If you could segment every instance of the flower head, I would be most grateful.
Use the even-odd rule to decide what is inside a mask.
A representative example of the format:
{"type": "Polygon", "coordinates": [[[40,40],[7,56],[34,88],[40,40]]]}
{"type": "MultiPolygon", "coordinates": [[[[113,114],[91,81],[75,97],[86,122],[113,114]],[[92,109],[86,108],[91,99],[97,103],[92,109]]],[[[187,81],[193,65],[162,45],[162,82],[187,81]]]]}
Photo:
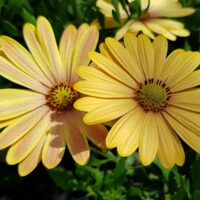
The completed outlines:
{"type": "Polygon", "coordinates": [[[179,137],[195,150],[200,153],[200,127],[199,123],[200,119],[200,88],[193,88],[200,84],[200,70],[194,71],[200,63],[200,52],[189,52],[179,49],[174,51],[167,57],[167,40],[162,36],[158,36],[152,43],[145,34],[137,37],[131,33],[127,33],[124,38],[124,46],[114,38],[108,38],[100,46],[101,53],[90,52],[89,56],[98,67],[87,67],[83,66],[78,69],[78,74],[85,79],[76,83],[74,88],[88,96],[81,98],[75,102],[74,106],[78,109],[88,112],[84,118],[85,123],[90,124],[97,124],[116,119],[118,119],[109,132],[106,141],[108,148],[112,148],[116,147],[120,156],[129,156],[139,147],[139,156],[143,165],[149,165],[157,156],[165,167],[169,168],[176,164],[181,166],[184,162],[184,151],[179,137]]]}
{"type": "MultiPolygon", "coordinates": [[[[141,6],[142,12],[148,7],[148,11],[143,15],[137,19],[129,18],[124,10],[120,6],[119,9],[120,15],[123,22],[127,22],[116,32],[116,39],[121,39],[127,31],[133,32],[133,33],[137,34],[141,32],[146,35],[153,39],[155,38],[155,34],[159,34],[164,36],[170,40],[176,40],[176,36],[185,37],[189,36],[189,31],[185,29],[183,24],[172,19],[168,19],[169,17],[174,18],[186,16],[192,14],[195,10],[192,8],[183,8],[180,3],[176,0],[151,0],[149,7],[148,6],[148,0],[141,0],[141,6]]],[[[97,5],[102,13],[105,15],[105,27],[112,28],[116,26],[113,18],[112,20],[112,11],[114,8],[110,1],[104,0],[98,0],[97,5]]],[[[130,3],[133,0],[129,0],[130,3]]]]}
{"type": "Polygon", "coordinates": [[[67,26],[63,33],[58,48],[57,46],[53,30],[47,19],[43,17],[38,17],[36,26],[29,24],[25,24],[23,31],[25,40],[30,52],[29,52],[16,41],[6,36],[0,36],[0,43],[3,53],[0,57],[0,74],[4,77],[28,89],[0,89],[0,127],[6,127],[0,135],[0,149],[10,147],[8,151],[6,159],[9,164],[15,164],[19,163],[19,173],[23,176],[29,174],[38,164],[42,160],[43,164],[48,168],[52,168],[58,165],[62,159],[67,144],[67,146],[74,160],[81,165],[87,164],[90,154],[87,137],[98,146],[105,149],[105,143],[106,129],[102,126],[86,126],[82,121],[83,113],[74,109],[73,102],[81,96],[74,88],[74,83],[80,79],[75,72],[77,65],[87,65],[89,62],[88,51],[95,49],[98,38],[98,31],[96,27],[83,24],[77,29],[72,25],[67,26]]]}

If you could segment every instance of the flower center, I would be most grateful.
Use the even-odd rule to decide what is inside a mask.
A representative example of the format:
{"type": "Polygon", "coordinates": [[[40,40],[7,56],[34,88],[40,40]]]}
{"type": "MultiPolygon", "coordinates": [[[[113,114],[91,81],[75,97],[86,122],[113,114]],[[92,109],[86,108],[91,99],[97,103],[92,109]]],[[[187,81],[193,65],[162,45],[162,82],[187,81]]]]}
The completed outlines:
{"type": "Polygon", "coordinates": [[[74,90],[74,88],[66,83],[65,82],[61,82],[63,83],[58,84],[53,87],[50,88],[48,93],[46,96],[47,101],[47,105],[53,110],[59,111],[62,112],[67,110],[71,108],[74,102],[78,97],[78,92],[74,90]]]}
{"type": "Polygon", "coordinates": [[[141,84],[137,92],[137,98],[140,105],[141,106],[147,111],[151,111],[155,112],[163,109],[167,106],[167,102],[170,98],[171,97],[170,95],[171,93],[168,87],[166,87],[165,83],[162,83],[162,81],[153,82],[155,81],[152,79],[148,81],[147,82],[146,80],[144,84],[141,84]]]}

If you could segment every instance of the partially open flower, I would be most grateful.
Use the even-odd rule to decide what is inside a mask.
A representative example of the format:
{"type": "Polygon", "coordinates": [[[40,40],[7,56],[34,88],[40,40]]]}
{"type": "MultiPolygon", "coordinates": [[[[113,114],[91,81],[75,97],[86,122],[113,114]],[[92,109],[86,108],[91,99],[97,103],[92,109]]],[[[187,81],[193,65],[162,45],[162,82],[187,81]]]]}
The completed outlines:
{"type": "MultiPolygon", "coordinates": [[[[180,3],[176,0],[150,0],[150,4],[147,12],[143,15],[137,19],[129,18],[124,10],[120,6],[119,11],[123,22],[124,22],[122,27],[117,31],[116,35],[116,39],[121,39],[127,31],[132,32],[136,34],[140,32],[148,36],[153,39],[155,38],[155,35],[160,34],[164,36],[170,40],[176,40],[177,36],[184,37],[189,36],[190,32],[184,28],[183,23],[177,21],[169,18],[174,18],[186,16],[192,14],[195,10],[192,8],[183,8],[180,3]]],[[[117,26],[114,21],[112,17],[112,11],[114,8],[110,1],[106,0],[98,0],[97,5],[102,13],[105,15],[105,28],[112,28],[117,26]]],[[[148,6],[148,0],[141,0],[141,8],[143,12],[148,6]]],[[[130,3],[134,0],[129,0],[130,3]]],[[[129,13],[130,15],[130,10],[129,13]]]]}

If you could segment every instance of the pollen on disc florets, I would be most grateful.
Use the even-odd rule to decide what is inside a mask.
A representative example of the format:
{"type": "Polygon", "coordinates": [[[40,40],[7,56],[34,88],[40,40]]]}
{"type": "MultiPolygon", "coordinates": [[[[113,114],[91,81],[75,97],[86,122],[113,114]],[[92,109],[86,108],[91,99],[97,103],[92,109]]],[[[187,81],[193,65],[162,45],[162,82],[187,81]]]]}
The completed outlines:
{"type": "Polygon", "coordinates": [[[61,84],[57,84],[50,88],[47,95],[46,94],[47,104],[52,110],[60,111],[62,112],[67,110],[71,108],[74,102],[78,97],[78,92],[70,85],[64,82],[59,83],[61,84]]]}
{"type": "Polygon", "coordinates": [[[150,79],[150,80],[144,82],[144,84],[140,84],[139,88],[137,91],[137,99],[140,106],[146,111],[151,111],[155,112],[164,109],[167,105],[167,103],[171,96],[170,97],[171,93],[169,87],[166,86],[166,84],[159,80],[158,81],[154,81],[154,79],[150,79]]]}

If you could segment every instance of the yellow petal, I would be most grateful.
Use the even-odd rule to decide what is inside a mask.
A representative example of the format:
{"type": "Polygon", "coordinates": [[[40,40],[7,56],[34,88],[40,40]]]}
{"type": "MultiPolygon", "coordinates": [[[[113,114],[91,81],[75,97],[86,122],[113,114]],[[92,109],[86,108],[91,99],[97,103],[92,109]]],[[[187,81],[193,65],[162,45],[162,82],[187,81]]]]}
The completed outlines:
{"type": "Polygon", "coordinates": [[[157,114],[152,112],[147,112],[143,123],[141,132],[139,140],[139,156],[142,163],[144,166],[151,164],[155,158],[158,148],[158,129],[157,122],[156,117],[157,119],[157,114]]]}
{"type": "Polygon", "coordinates": [[[94,52],[90,52],[89,55],[89,56],[95,64],[96,64],[109,75],[119,81],[130,87],[134,88],[137,85],[133,78],[123,69],[121,67],[111,60],[110,60],[104,56],[98,53],[94,52]]]}
{"type": "Polygon", "coordinates": [[[178,107],[192,111],[196,112],[200,112],[200,100],[199,102],[200,96],[200,89],[194,89],[190,91],[181,92],[173,94],[172,98],[170,99],[169,104],[178,107]]]}
{"type": "Polygon", "coordinates": [[[162,70],[163,69],[167,54],[168,46],[167,40],[163,37],[162,36],[158,36],[158,38],[157,36],[153,43],[154,55],[154,67],[155,65],[154,72],[154,79],[155,79],[159,80],[160,79],[160,75],[162,70]]]}
{"type": "MultiPolygon", "coordinates": [[[[143,74],[141,72],[140,67],[142,66],[138,66],[137,60],[134,60],[134,57],[129,53],[133,53],[131,52],[130,52],[126,49],[116,40],[112,38],[107,38],[105,41],[108,48],[112,54],[115,60],[127,71],[130,75],[131,76],[138,82],[142,82],[143,78],[143,74]]],[[[135,57],[137,56],[136,54],[135,57]]],[[[111,65],[110,67],[112,67],[111,65]]]]}
{"type": "Polygon", "coordinates": [[[154,52],[153,47],[148,37],[144,35],[140,35],[138,38],[138,52],[142,69],[143,69],[146,79],[150,79],[153,78],[154,72],[154,52]]]}
{"type": "Polygon", "coordinates": [[[73,158],[77,163],[81,165],[85,165],[88,161],[90,156],[90,153],[88,143],[85,135],[82,134],[80,130],[76,124],[76,118],[74,118],[73,109],[71,112],[67,112],[66,114],[65,132],[66,141],[69,151],[73,158]]]}
{"type": "Polygon", "coordinates": [[[48,60],[45,52],[42,48],[41,45],[38,40],[36,33],[36,27],[33,25],[29,23],[26,23],[23,28],[23,32],[24,38],[29,49],[32,54],[33,57],[35,61],[46,76],[49,80],[52,83],[50,84],[54,84],[56,83],[52,73],[51,73],[50,69],[50,64],[48,60]]]}
{"type": "Polygon", "coordinates": [[[64,31],[61,37],[59,46],[59,50],[60,54],[63,64],[64,68],[66,72],[64,74],[66,81],[69,82],[70,80],[71,71],[72,65],[72,61],[74,50],[74,48],[77,36],[77,31],[75,26],[73,25],[68,25],[66,29],[64,31]]]}
{"type": "Polygon", "coordinates": [[[44,17],[40,16],[39,18],[38,16],[36,28],[38,39],[42,47],[42,49],[46,54],[46,56],[50,64],[51,71],[57,81],[65,81],[64,76],[64,68],[62,64],[61,59],[56,42],[55,36],[52,28],[51,25],[48,20],[44,17]]]}
{"type": "Polygon", "coordinates": [[[24,86],[41,93],[46,94],[48,90],[47,86],[46,88],[45,86],[22,71],[16,68],[16,66],[15,66],[6,59],[0,56],[0,72],[1,76],[2,76],[20,85],[24,86]]]}
{"type": "Polygon", "coordinates": [[[18,89],[1,89],[0,92],[0,111],[1,115],[0,116],[0,120],[4,120],[11,119],[35,109],[45,104],[46,104],[46,100],[44,96],[44,95],[26,90],[18,89]]]}
{"type": "Polygon", "coordinates": [[[39,67],[35,62],[33,58],[29,52],[21,45],[17,42],[11,38],[6,36],[1,36],[0,39],[0,44],[4,52],[9,59],[15,66],[28,75],[37,80],[45,85],[50,86],[51,84],[39,67]]]}
{"type": "Polygon", "coordinates": [[[184,163],[185,157],[182,145],[180,142],[180,141],[176,135],[175,131],[171,128],[162,116],[162,115],[158,114],[160,115],[156,118],[159,132],[159,138],[158,153],[158,157],[163,165],[167,168],[172,168],[175,163],[181,166],[184,163]]]}
{"type": "Polygon", "coordinates": [[[8,151],[6,158],[7,163],[11,165],[17,164],[27,157],[39,142],[43,135],[45,135],[51,119],[50,114],[51,114],[50,111],[47,115],[43,116],[43,118],[30,130],[18,141],[13,145],[12,145],[8,151]]]}
{"type": "MultiPolygon", "coordinates": [[[[109,132],[107,137],[106,140],[106,144],[108,148],[112,148],[116,147],[121,144],[125,144],[124,143],[130,136],[134,131],[137,126],[141,121],[145,115],[145,113],[140,109],[142,108],[138,107],[137,108],[129,112],[118,120],[113,126],[109,132]]],[[[129,147],[129,146],[126,147],[124,151],[128,154],[131,150],[129,147]]],[[[123,156],[126,156],[126,153],[122,153],[123,151],[123,149],[121,147],[122,151],[118,152],[123,156]]],[[[134,133],[137,134],[139,133],[134,133]]]]}
{"type": "Polygon", "coordinates": [[[98,81],[98,80],[96,81],[80,81],[76,83],[75,82],[74,88],[81,93],[93,96],[103,98],[132,98],[134,95],[134,91],[130,88],[129,88],[122,84],[118,83],[118,85],[115,81],[115,83],[111,83],[103,81],[98,81]]]}
{"type": "Polygon", "coordinates": [[[42,153],[42,161],[45,167],[49,169],[51,169],[57,166],[61,161],[63,157],[65,149],[65,145],[64,128],[64,124],[66,119],[64,114],[60,114],[56,113],[56,116],[52,116],[52,124],[50,129],[47,135],[46,141],[45,141],[42,153]]]}
{"type": "Polygon", "coordinates": [[[84,120],[85,123],[90,125],[94,124],[98,124],[110,121],[118,118],[130,111],[137,107],[138,106],[137,102],[132,99],[113,99],[115,100],[108,99],[111,101],[105,101],[101,106],[97,106],[96,108],[85,115],[84,120]]]}
{"type": "Polygon", "coordinates": [[[33,150],[24,160],[19,163],[18,167],[18,171],[20,176],[25,176],[29,174],[36,168],[39,163],[41,159],[41,153],[46,137],[47,136],[43,135],[39,142],[33,150]]]}
{"type": "Polygon", "coordinates": [[[187,76],[182,80],[175,84],[171,87],[170,88],[172,92],[175,92],[191,88],[195,87],[199,85],[200,85],[200,70],[195,70],[197,71],[194,71],[187,76]]]}
{"type": "Polygon", "coordinates": [[[200,137],[185,125],[183,124],[182,124],[172,117],[172,116],[165,112],[163,112],[164,117],[165,117],[168,122],[173,128],[179,136],[181,138],[192,148],[199,153],[200,153],[200,137]]]}
{"type": "Polygon", "coordinates": [[[37,124],[45,114],[49,111],[49,107],[45,106],[41,106],[43,107],[38,108],[35,110],[21,117],[12,124],[2,131],[0,135],[0,149],[3,149],[11,145],[17,141],[21,138],[37,124]]]}

